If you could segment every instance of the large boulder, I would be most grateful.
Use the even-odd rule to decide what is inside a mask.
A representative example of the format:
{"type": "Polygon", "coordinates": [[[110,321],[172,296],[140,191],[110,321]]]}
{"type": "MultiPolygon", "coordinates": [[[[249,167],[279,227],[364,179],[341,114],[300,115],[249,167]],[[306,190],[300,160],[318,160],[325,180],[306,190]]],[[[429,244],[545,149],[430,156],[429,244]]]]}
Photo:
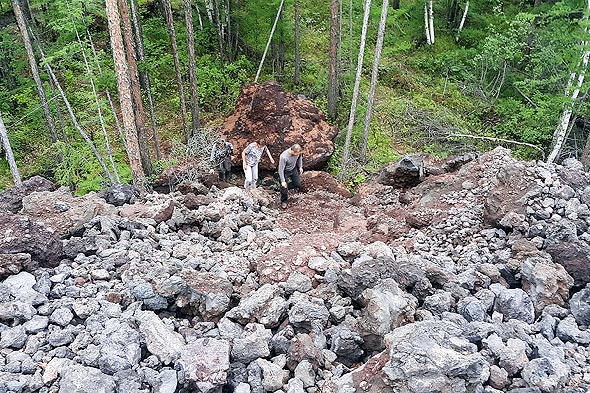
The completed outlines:
{"type": "Polygon", "coordinates": [[[195,383],[201,392],[217,391],[216,389],[226,383],[230,367],[230,345],[228,341],[209,338],[200,338],[184,347],[180,354],[179,365],[184,370],[186,379],[195,383]]]}
{"type": "Polygon", "coordinates": [[[42,222],[47,226],[53,228],[60,237],[65,237],[73,234],[98,215],[108,215],[114,213],[114,208],[106,203],[104,199],[98,197],[96,193],[90,193],[82,197],[73,196],[66,188],[61,188],[54,192],[45,191],[32,193],[22,199],[23,207],[22,212],[33,220],[42,222]]]}
{"type": "Polygon", "coordinates": [[[581,286],[590,283],[590,269],[588,269],[590,262],[590,245],[582,240],[565,241],[557,241],[547,247],[546,250],[552,257],[554,261],[562,265],[574,280],[574,284],[577,286],[581,286]]]}
{"type": "Polygon", "coordinates": [[[528,293],[532,300],[537,313],[540,314],[546,305],[553,304],[563,306],[566,302],[569,296],[569,291],[575,282],[562,265],[552,262],[546,253],[541,257],[529,257],[523,264],[521,268],[521,273],[524,290],[528,293]]]}
{"type": "MultiPolygon", "coordinates": [[[[295,143],[302,145],[304,149],[304,167],[309,168],[316,168],[325,164],[334,151],[334,145],[332,141],[336,136],[338,132],[337,128],[329,125],[323,112],[310,100],[302,96],[285,92],[282,86],[276,82],[270,81],[260,85],[256,84],[246,85],[238,98],[235,110],[226,120],[221,131],[224,136],[233,143],[236,153],[240,154],[247,145],[259,138],[265,138],[272,154],[276,160],[280,153],[295,143]]],[[[261,169],[271,170],[275,169],[266,158],[261,161],[261,169]]]]}
{"type": "Polygon", "coordinates": [[[33,260],[43,266],[49,266],[56,265],[60,260],[63,255],[63,249],[59,234],[52,228],[27,216],[0,212],[0,254],[12,254],[13,256],[9,256],[3,255],[2,259],[2,263],[7,271],[14,270],[19,264],[23,267],[23,261],[26,265],[28,261],[26,254],[30,255],[33,260]],[[14,256],[15,254],[21,254],[18,256],[14,256]]]}
{"type": "Polygon", "coordinates": [[[114,378],[101,372],[96,368],[80,366],[80,365],[72,364],[64,370],[61,378],[59,393],[115,393],[116,384],[114,378]]]}
{"type": "Polygon", "coordinates": [[[328,173],[323,171],[305,171],[301,177],[302,186],[302,190],[306,192],[315,191],[325,191],[343,196],[343,197],[348,198],[352,196],[352,194],[347,188],[328,173]]]}
{"type": "Polygon", "coordinates": [[[53,191],[56,189],[56,185],[50,181],[40,176],[35,176],[22,182],[22,184],[0,193],[0,209],[15,213],[19,212],[22,207],[22,199],[26,196],[34,192],[47,191],[53,191]]]}
{"type": "Polygon", "coordinates": [[[420,155],[408,155],[384,168],[380,174],[378,180],[380,183],[398,188],[406,188],[415,186],[421,182],[425,175],[424,166],[424,157],[420,155]]]}

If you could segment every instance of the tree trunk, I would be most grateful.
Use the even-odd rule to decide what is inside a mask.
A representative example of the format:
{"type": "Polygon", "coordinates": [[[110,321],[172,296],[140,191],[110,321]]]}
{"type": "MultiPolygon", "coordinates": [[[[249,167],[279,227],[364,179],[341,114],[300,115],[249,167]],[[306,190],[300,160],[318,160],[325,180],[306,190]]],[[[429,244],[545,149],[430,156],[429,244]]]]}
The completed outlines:
{"type": "Polygon", "coordinates": [[[358,97],[360,86],[366,39],[367,29],[370,11],[371,0],[365,0],[364,9],[363,23],[357,63],[357,67],[350,112],[344,149],[342,154],[339,178],[342,182],[345,176],[350,152],[350,144],[355,120],[358,97]]]}
{"type": "Polygon", "coordinates": [[[133,181],[133,185],[143,193],[146,188],[144,173],[141,160],[140,152],[140,148],[136,131],[131,92],[131,85],[128,65],[126,60],[122,34],[120,23],[120,18],[116,0],[106,0],[106,12],[113,55],[115,66],[120,103],[127,143],[127,149],[133,181]]]}
{"type": "Polygon", "coordinates": [[[52,115],[50,111],[47,99],[40,77],[38,68],[26,23],[18,0],[12,0],[13,9],[15,16],[24,44],[33,79],[34,79],[46,122],[53,142],[57,142],[59,140],[52,115]]]}
{"type": "Polygon", "coordinates": [[[424,4],[424,19],[425,33],[427,44],[430,45],[432,44],[431,39],[430,29],[429,25],[428,8],[427,4],[425,2],[424,4]]]}
{"type": "Polygon", "coordinates": [[[586,141],[580,160],[583,165],[585,170],[588,171],[590,168],[590,133],[589,131],[586,141]]]}
{"type": "Polygon", "coordinates": [[[460,36],[460,34],[464,26],[465,21],[468,13],[469,5],[469,0],[466,0],[465,8],[463,14],[456,36],[456,40],[458,43],[460,36]]]}
{"type": "Polygon", "coordinates": [[[433,5],[433,0],[429,0],[429,24],[430,40],[431,44],[435,44],[435,35],[434,24],[433,5]]]}
{"type": "Polygon", "coordinates": [[[361,152],[361,160],[365,163],[367,154],[368,140],[374,100],[375,89],[378,76],[380,59],[383,45],[387,17],[389,5],[389,0],[383,0],[380,23],[379,25],[377,41],[375,51],[372,73],[368,98],[367,108],[364,126],[363,141],[361,152]]]}
{"type": "Polygon", "coordinates": [[[186,142],[188,143],[190,134],[190,129],[188,124],[186,104],[182,79],[182,73],[178,56],[178,51],[175,33],[173,17],[170,2],[170,0],[162,0],[165,15],[172,49],[172,53],[175,67],[177,84],[180,101],[182,119],[186,142]]]}
{"type": "Polygon", "coordinates": [[[300,80],[300,74],[301,70],[300,59],[300,0],[295,0],[294,10],[295,14],[295,64],[294,83],[295,85],[299,84],[300,80]]]}
{"type": "Polygon", "coordinates": [[[201,32],[203,29],[203,22],[201,17],[200,10],[198,6],[198,2],[195,2],[195,6],[197,11],[198,21],[199,21],[199,25],[201,32]]]}
{"type": "Polygon", "coordinates": [[[395,10],[401,9],[400,8],[400,0],[393,0],[392,4],[392,8],[395,10]]]}
{"type": "Polygon", "coordinates": [[[213,3],[214,0],[205,0],[205,6],[208,18],[211,24],[212,23],[213,23],[214,6],[213,3]]]}
{"type": "Polygon", "coordinates": [[[274,22],[273,26],[271,30],[270,35],[265,48],[259,67],[255,77],[254,83],[257,83],[267,54],[269,48],[277,25],[279,20],[282,13],[282,9],[284,4],[284,0],[281,0],[281,2],[274,22]]]}
{"type": "Polygon", "coordinates": [[[199,114],[198,95],[197,82],[194,43],[192,12],[191,4],[191,0],[184,0],[185,12],[185,18],[187,33],[188,56],[189,62],[189,81],[191,88],[191,104],[192,124],[191,131],[189,138],[195,135],[199,132],[200,127],[199,114]]]}
{"type": "Polygon", "coordinates": [[[142,167],[146,176],[150,176],[153,172],[153,168],[150,156],[149,147],[147,140],[147,132],[145,122],[145,113],[142,100],[140,87],[138,70],[136,58],[136,52],[127,0],[118,0],[123,36],[124,44],[126,48],[126,54],[131,84],[131,89],[136,126],[140,148],[140,154],[142,162],[142,167]]]}
{"type": "Polygon", "coordinates": [[[226,16],[226,44],[228,60],[230,62],[234,62],[235,56],[232,50],[232,34],[233,36],[231,25],[231,0],[226,0],[225,5],[226,3],[226,8],[225,12],[226,16]]]}
{"type": "Polygon", "coordinates": [[[348,53],[349,57],[349,64],[351,70],[353,67],[353,0],[350,0],[349,5],[349,49],[348,53]]]}
{"type": "Polygon", "coordinates": [[[105,140],[105,145],[107,153],[111,166],[115,180],[116,184],[120,184],[120,178],[113,159],[112,151],[110,145],[108,134],[106,130],[104,119],[102,113],[102,111],[91,70],[87,58],[86,53],[86,49],[83,45],[77,28],[74,23],[74,27],[78,43],[80,47],[83,59],[86,69],[91,86],[97,109],[102,133],[105,140]]]}
{"type": "Polygon", "coordinates": [[[1,114],[0,115],[0,137],[4,151],[5,151],[6,159],[8,162],[15,186],[18,186],[22,184],[22,181],[15,160],[6,129],[1,114]]]}
{"type": "Polygon", "coordinates": [[[338,46],[338,0],[331,0],[330,15],[330,36],[329,59],[329,70],[327,105],[328,115],[330,119],[336,119],[337,97],[338,93],[337,70],[338,66],[337,62],[338,46]]]}
{"type": "MultiPolygon", "coordinates": [[[[149,74],[145,70],[139,72],[140,82],[147,96],[149,105],[151,126],[152,130],[152,135],[156,157],[157,160],[161,160],[161,152],[159,138],[157,130],[154,104],[151,92],[151,84],[149,74]]],[[[131,11],[135,33],[135,40],[138,59],[140,63],[145,63],[145,52],[143,42],[143,36],[138,7],[137,0],[131,0],[131,11]]]]}

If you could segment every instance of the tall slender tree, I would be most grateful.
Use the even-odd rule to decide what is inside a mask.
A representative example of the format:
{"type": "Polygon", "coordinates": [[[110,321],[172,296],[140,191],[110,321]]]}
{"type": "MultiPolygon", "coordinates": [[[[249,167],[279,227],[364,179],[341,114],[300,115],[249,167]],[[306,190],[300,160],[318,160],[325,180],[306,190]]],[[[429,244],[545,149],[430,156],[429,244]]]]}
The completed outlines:
{"type": "Polygon", "coordinates": [[[342,181],[346,175],[350,152],[350,146],[353,128],[355,123],[356,109],[360,87],[366,39],[367,30],[370,11],[371,0],[365,0],[364,5],[363,23],[357,63],[357,67],[350,112],[344,148],[342,153],[340,170],[339,173],[339,179],[342,181]]]}
{"type": "Polygon", "coordinates": [[[379,67],[384,38],[387,17],[389,5],[389,0],[383,0],[382,5],[381,17],[378,30],[377,42],[375,48],[375,52],[371,79],[366,113],[364,125],[363,140],[360,157],[362,162],[366,161],[368,144],[368,140],[373,108],[376,84],[378,77],[379,67]]]}
{"type": "Polygon", "coordinates": [[[110,38],[117,79],[117,83],[123,121],[127,143],[127,152],[129,159],[134,186],[144,193],[146,187],[144,173],[141,160],[139,143],[136,130],[131,92],[129,69],[127,63],[120,22],[120,16],[117,4],[117,0],[106,0],[106,12],[110,38]]]}
{"type": "Polygon", "coordinates": [[[5,125],[2,118],[2,116],[0,113],[0,136],[2,147],[5,152],[6,159],[8,162],[15,186],[21,185],[22,182],[14,156],[10,143],[5,125]]]}
{"type": "Polygon", "coordinates": [[[188,123],[186,103],[182,78],[182,72],[178,55],[178,51],[175,30],[170,0],[162,0],[169,35],[176,74],[176,78],[180,102],[182,119],[186,142],[188,143],[190,135],[190,128],[188,123]]]}
{"type": "Polygon", "coordinates": [[[294,74],[294,83],[295,85],[299,84],[300,80],[301,65],[300,48],[300,0],[295,0],[294,8],[295,30],[295,56],[294,65],[295,69],[294,74]]]}
{"type": "MultiPolygon", "coordinates": [[[[149,106],[152,135],[156,157],[157,160],[161,160],[161,152],[159,139],[156,122],[154,102],[153,101],[151,89],[151,83],[149,74],[144,68],[139,70],[140,83],[146,94],[149,106]]],[[[138,60],[141,64],[145,62],[145,53],[143,41],[143,32],[140,20],[137,0],[131,0],[131,12],[135,33],[135,41],[138,60]]]]}
{"type": "Polygon", "coordinates": [[[194,43],[193,22],[191,0],[184,0],[185,12],[185,18],[187,33],[188,59],[189,59],[189,81],[191,89],[191,111],[192,119],[191,130],[189,138],[197,134],[200,128],[197,81],[194,43]]]}
{"type": "Polygon", "coordinates": [[[338,0],[331,0],[330,15],[330,35],[329,58],[328,88],[327,103],[328,116],[332,119],[336,118],[338,87],[337,74],[338,64],[338,49],[339,45],[338,38],[339,27],[338,0]]]}
{"type": "Polygon", "coordinates": [[[12,0],[13,9],[18,26],[21,33],[33,79],[34,79],[40,101],[42,106],[45,119],[52,141],[55,142],[59,139],[51,112],[49,108],[48,102],[41,80],[37,64],[26,23],[23,13],[18,0],[12,0]]]}
{"type": "Polygon", "coordinates": [[[458,29],[455,39],[457,40],[455,41],[459,41],[460,35],[463,29],[465,23],[469,8],[470,3],[469,0],[466,0],[464,11],[458,29]]]}
{"type": "Polygon", "coordinates": [[[121,20],[122,24],[123,39],[126,51],[127,62],[129,69],[133,107],[135,114],[135,119],[138,136],[138,140],[140,147],[140,154],[142,162],[142,167],[147,177],[153,173],[153,168],[150,156],[149,147],[147,140],[147,132],[145,124],[145,113],[143,105],[140,87],[139,76],[136,58],[136,51],[128,5],[126,0],[118,0],[121,20]]]}
{"type": "Polygon", "coordinates": [[[282,13],[282,11],[284,4],[284,0],[281,0],[278,11],[267,42],[258,70],[255,77],[254,83],[257,83],[269,48],[275,31],[279,20],[282,13]]]}

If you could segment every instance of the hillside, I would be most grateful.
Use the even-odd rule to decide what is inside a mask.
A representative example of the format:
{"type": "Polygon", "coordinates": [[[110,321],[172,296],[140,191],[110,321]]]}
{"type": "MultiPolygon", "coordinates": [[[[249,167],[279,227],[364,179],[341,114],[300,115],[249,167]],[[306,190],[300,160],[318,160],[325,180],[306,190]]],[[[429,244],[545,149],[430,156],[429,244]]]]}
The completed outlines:
{"type": "Polygon", "coordinates": [[[120,186],[104,195],[112,204],[92,193],[80,198],[39,179],[0,194],[4,211],[0,215],[0,272],[4,278],[0,286],[0,389],[13,392],[150,392],[408,392],[588,392],[590,302],[588,288],[590,179],[577,160],[567,160],[561,165],[516,161],[506,149],[498,148],[480,156],[471,155],[442,160],[417,155],[391,165],[352,196],[325,173],[309,172],[304,179],[306,191],[295,194],[287,210],[278,210],[278,193],[271,187],[257,188],[250,195],[241,189],[187,181],[171,194],[150,194],[129,204],[122,204],[131,194],[120,186]]]}

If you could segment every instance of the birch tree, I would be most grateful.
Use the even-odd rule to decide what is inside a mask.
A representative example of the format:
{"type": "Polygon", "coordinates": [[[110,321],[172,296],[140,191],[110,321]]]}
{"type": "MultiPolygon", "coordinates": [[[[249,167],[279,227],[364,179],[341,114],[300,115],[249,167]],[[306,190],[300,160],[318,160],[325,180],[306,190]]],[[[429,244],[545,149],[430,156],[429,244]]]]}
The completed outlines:
{"type": "MultiPolygon", "coordinates": [[[[570,75],[565,93],[565,96],[568,101],[566,108],[561,113],[558,124],[553,135],[553,146],[552,150],[548,156],[547,162],[554,162],[558,157],[560,153],[567,136],[568,131],[574,108],[578,99],[582,85],[583,85],[590,55],[590,41],[582,41],[582,55],[579,63],[578,70],[574,71],[570,75]]],[[[583,19],[585,25],[587,24],[590,11],[590,0],[587,0],[587,9],[583,19]]],[[[584,33],[588,34],[588,27],[584,27],[584,33]]]]}
{"type": "Polygon", "coordinates": [[[282,13],[283,6],[284,4],[284,0],[281,0],[278,11],[267,42],[258,70],[255,77],[254,83],[257,83],[259,77],[270,45],[279,20],[282,13]]]}
{"type": "Polygon", "coordinates": [[[457,33],[455,38],[458,43],[460,36],[460,35],[464,26],[468,12],[469,8],[469,0],[466,0],[464,11],[459,25],[457,33]]]}
{"type": "Polygon", "coordinates": [[[295,85],[299,84],[300,78],[300,69],[301,71],[300,60],[300,0],[295,0],[294,8],[295,30],[295,56],[294,65],[295,69],[294,74],[294,83],[295,85]]]}
{"type": "Polygon", "coordinates": [[[199,114],[198,95],[195,56],[192,13],[191,0],[184,0],[185,12],[185,18],[187,33],[187,40],[189,64],[189,81],[191,89],[191,103],[192,125],[189,138],[197,134],[200,128],[199,114]]]}
{"type": "Polygon", "coordinates": [[[176,78],[180,102],[182,119],[186,142],[188,143],[190,133],[190,129],[188,124],[186,103],[182,78],[182,73],[179,59],[173,18],[170,0],[162,0],[169,35],[176,74],[176,78]]]}
{"type": "Polygon", "coordinates": [[[429,0],[424,2],[424,21],[427,44],[430,45],[434,44],[435,40],[434,27],[433,1],[433,0],[429,0]]]}
{"type": "Polygon", "coordinates": [[[32,76],[34,80],[43,111],[46,123],[53,141],[54,142],[58,141],[58,137],[57,133],[51,112],[49,108],[48,102],[41,80],[37,64],[28,30],[27,29],[25,19],[18,0],[12,0],[13,9],[19,30],[20,30],[28,60],[32,76]]]}
{"type": "Polygon", "coordinates": [[[5,125],[3,121],[1,113],[0,114],[0,137],[3,149],[5,153],[6,159],[8,162],[15,186],[21,185],[22,182],[14,156],[10,143],[5,125]]]}
{"type": "Polygon", "coordinates": [[[373,107],[376,84],[378,77],[379,67],[385,32],[389,4],[389,0],[383,0],[380,23],[379,24],[377,41],[376,45],[371,79],[365,120],[364,124],[363,141],[361,152],[361,159],[363,162],[366,160],[368,140],[373,107]]]}
{"type": "MultiPolygon", "coordinates": [[[[154,104],[151,91],[151,83],[148,71],[140,69],[139,71],[140,83],[146,94],[148,101],[150,116],[150,120],[152,132],[152,139],[154,144],[154,148],[157,160],[161,160],[161,152],[159,138],[157,129],[154,104]]],[[[138,60],[140,63],[144,63],[146,59],[143,41],[143,32],[139,16],[139,12],[137,2],[137,0],[131,0],[131,12],[135,34],[135,41],[138,60]]]]}
{"type": "Polygon", "coordinates": [[[121,28],[119,11],[117,5],[117,0],[106,0],[106,12],[112,51],[115,67],[120,104],[127,143],[127,150],[133,181],[133,185],[143,193],[146,187],[144,174],[140,154],[140,148],[137,135],[135,128],[135,123],[131,92],[130,79],[129,71],[126,59],[121,28]]]}
{"type": "Polygon", "coordinates": [[[352,131],[355,123],[356,109],[360,87],[365,46],[368,23],[370,11],[371,0],[365,0],[364,7],[363,23],[357,63],[357,67],[350,112],[344,148],[342,153],[340,170],[339,174],[339,178],[342,182],[346,173],[350,150],[350,144],[352,135],[352,131]]]}
{"type": "Polygon", "coordinates": [[[337,74],[337,70],[338,66],[337,61],[339,43],[338,42],[338,33],[339,29],[338,16],[338,0],[331,0],[330,15],[330,35],[329,58],[328,87],[327,104],[328,116],[332,119],[336,119],[336,113],[338,89],[337,74]]]}

